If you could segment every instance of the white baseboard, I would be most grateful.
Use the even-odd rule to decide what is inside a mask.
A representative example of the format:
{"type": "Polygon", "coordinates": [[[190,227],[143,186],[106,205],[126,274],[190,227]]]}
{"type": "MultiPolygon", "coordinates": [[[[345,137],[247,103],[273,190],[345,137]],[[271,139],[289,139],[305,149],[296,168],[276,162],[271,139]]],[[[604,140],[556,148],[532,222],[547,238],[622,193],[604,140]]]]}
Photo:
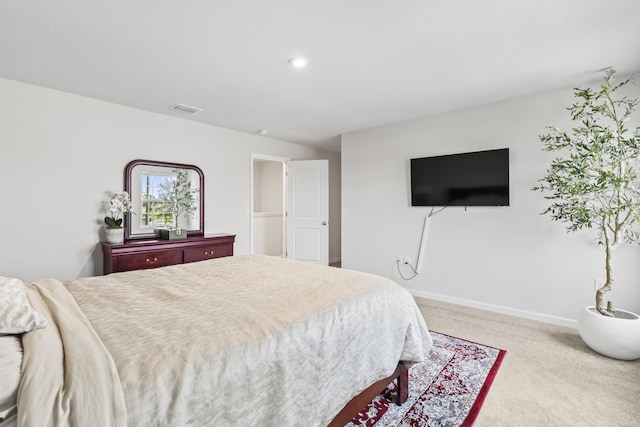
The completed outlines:
{"type": "Polygon", "coordinates": [[[412,289],[408,289],[413,296],[440,301],[458,305],[470,307],[479,309],[513,316],[571,328],[577,329],[577,321],[573,319],[558,317],[530,311],[515,309],[507,307],[495,305],[459,298],[446,296],[412,289]]]}

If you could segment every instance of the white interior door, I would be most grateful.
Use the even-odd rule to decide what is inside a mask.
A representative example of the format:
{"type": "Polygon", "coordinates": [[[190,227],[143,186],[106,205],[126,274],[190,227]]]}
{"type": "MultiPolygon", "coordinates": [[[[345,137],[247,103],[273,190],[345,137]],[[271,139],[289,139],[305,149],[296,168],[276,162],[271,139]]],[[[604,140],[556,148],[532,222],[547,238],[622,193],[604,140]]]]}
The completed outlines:
{"type": "Polygon", "coordinates": [[[328,160],[310,160],[306,161],[287,161],[287,211],[286,215],[287,241],[287,258],[305,262],[328,265],[328,236],[329,232],[328,215],[328,160]]]}

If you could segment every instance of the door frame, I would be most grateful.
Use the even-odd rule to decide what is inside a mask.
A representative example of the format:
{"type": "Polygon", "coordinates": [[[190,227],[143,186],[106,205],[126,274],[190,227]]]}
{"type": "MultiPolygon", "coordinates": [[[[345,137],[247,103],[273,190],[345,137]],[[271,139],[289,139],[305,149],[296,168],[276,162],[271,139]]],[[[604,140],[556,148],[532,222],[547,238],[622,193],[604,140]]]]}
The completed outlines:
{"type": "Polygon", "coordinates": [[[283,214],[282,219],[282,239],[283,257],[286,257],[287,244],[286,237],[286,211],[287,201],[286,178],[286,165],[290,158],[257,153],[251,152],[250,177],[250,206],[249,210],[250,218],[250,254],[254,255],[254,220],[253,216],[254,212],[254,166],[255,160],[262,160],[278,162],[282,163],[283,168],[282,185],[282,197],[283,203],[282,210],[283,214]]]}

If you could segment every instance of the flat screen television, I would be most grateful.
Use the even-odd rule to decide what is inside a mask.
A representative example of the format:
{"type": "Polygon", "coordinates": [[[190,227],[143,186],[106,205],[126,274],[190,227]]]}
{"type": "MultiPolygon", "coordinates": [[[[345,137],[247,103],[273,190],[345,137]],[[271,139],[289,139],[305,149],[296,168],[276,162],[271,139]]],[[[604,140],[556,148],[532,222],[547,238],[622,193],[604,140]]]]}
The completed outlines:
{"type": "Polygon", "coordinates": [[[509,206],[509,148],[410,159],[411,185],[411,206],[509,206]]]}

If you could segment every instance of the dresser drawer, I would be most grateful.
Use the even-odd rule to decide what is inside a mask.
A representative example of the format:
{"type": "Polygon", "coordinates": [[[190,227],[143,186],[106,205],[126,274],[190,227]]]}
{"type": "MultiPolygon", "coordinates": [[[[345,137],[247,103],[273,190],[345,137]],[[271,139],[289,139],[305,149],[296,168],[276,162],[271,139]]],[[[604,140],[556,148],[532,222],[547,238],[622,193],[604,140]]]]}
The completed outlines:
{"type": "Polygon", "coordinates": [[[182,250],[178,249],[173,250],[167,250],[136,253],[118,257],[117,271],[126,271],[153,268],[183,263],[182,250]]]}
{"type": "Polygon", "coordinates": [[[209,259],[229,256],[233,255],[233,244],[221,244],[219,245],[211,245],[184,249],[184,263],[194,262],[209,259]]]}
{"type": "Polygon", "coordinates": [[[142,269],[146,269],[228,256],[233,256],[233,247],[235,239],[235,235],[219,233],[205,236],[190,236],[185,239],[175,240],[168,240],[148,239],[134,240],[120,244],[101,243],[103,254],[103,274],[107,274],[142,269]]]}

